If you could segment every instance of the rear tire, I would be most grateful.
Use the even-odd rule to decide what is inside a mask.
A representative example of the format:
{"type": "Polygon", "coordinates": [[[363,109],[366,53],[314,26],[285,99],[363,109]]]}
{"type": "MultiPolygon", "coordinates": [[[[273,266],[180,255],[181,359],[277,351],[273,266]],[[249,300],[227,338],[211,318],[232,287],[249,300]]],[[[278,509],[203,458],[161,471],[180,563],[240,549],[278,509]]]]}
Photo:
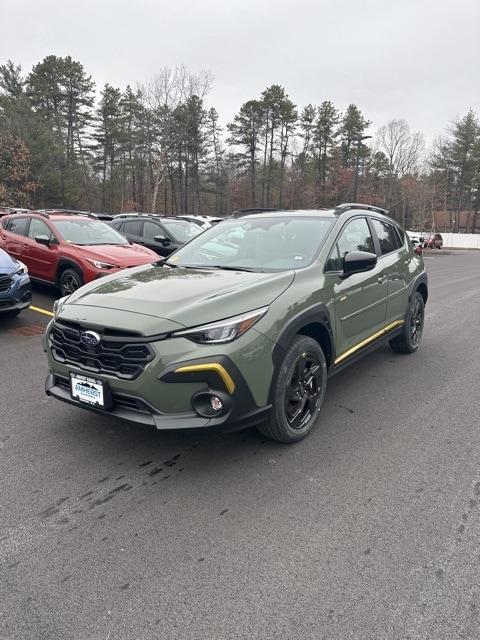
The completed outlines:
{"type": "Polygon", "coordinates": [[[262,423],[257,426],[258,431],[265,436],[274,440],[285,443],[295,443],[308,435],[316,423],[325,396],[327,381],[327,367],[324,354],[319,344],[312,338],[305,336],[297,335],[292,341],[282,361],[273,374],[272,387],[273,406],[269,417],[262,423]]]}
{"type": "Polygon", "coordinates": [[[420,345],[423,333],[425,310],[425,304],[422,296],[417,290],[412,297],[403,328],[402,333],[398,336],[389,341],[390,346],[393,351],[397,353],[412,353],[416,351],[420,345]]]}
{"type": "Polygon", "coordinates": [[[69,295],[75,291],[79,288],[84,284],[83,279],[80,273],[74,268],[66,268],[61,274],[59,280],[59,287],[62,297],[69,295]]]}

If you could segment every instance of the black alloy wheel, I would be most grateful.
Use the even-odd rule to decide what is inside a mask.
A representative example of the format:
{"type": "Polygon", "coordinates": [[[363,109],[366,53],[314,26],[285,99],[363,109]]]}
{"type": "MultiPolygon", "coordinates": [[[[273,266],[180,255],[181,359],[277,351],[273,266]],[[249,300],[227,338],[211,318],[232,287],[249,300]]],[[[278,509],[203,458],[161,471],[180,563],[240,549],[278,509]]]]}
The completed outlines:
{"type": "Polygon", "coordinates": [[[60,291],[62,296],[66,296],[71,294],[83,285],[83,280],[81,276],[76,269],[72,268],[68,268],[63,271],[60,277],[59,284],[60,291]]]}
{"type": "Polygon", "coordinates": [[[316,354],[311,352],[304,352],[298,358],[293,368],[285,396],[285,411],[287,420],[290,426],[294,429],[302,429],[315,413],[319,396],[322,388],[322,367],[316,354]]]}
{"type": "Polygon", "coordinates": [[[272,407],[270,414],[266,420],[257,426],[258,431],[264,435],[279,442],[292,443],[299,441],[308,435],[315,425],[322,406],[327,384],[327,365],[324,353],[319,343],[310,336],[296,335],[293,339],[280,362],[276,366],[272,379],[270,395],[272,407]]]}
{"type": "Polygon", "coordinates": [[[406,315],[402,331],[399,335],[389,341],[390,346],[393,351],[399,353],[413,353],[419,348],[423,333],[425,314],[425,304],[422,296],[417,290],[413,295],[406,315]]]}

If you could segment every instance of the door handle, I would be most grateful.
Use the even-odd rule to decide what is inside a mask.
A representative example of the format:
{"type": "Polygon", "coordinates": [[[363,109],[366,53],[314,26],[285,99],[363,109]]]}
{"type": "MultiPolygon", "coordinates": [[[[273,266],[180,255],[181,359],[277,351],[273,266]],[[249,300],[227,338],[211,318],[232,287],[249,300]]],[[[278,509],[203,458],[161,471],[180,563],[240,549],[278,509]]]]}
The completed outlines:
{"type": "Polygon", "coordinates": [[[379,274],[381,275],[377,278],[377,282],[379,283],[383,283],[385,281],[386,277],[386,275],[384,274],[379,274]]]}

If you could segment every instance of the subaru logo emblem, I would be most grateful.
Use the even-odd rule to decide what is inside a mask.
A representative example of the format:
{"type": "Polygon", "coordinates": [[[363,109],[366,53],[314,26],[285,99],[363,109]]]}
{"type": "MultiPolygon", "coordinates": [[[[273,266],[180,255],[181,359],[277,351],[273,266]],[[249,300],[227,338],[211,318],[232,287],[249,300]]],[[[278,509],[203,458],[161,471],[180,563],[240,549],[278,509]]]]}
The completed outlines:
{"type": "Polygon", "coordinates": [[[98,345],[101,340],[100,335],[93,331],[86,331],[81,334],[80,338],[82,343],[89,347],[93,347],[98,345]]]}

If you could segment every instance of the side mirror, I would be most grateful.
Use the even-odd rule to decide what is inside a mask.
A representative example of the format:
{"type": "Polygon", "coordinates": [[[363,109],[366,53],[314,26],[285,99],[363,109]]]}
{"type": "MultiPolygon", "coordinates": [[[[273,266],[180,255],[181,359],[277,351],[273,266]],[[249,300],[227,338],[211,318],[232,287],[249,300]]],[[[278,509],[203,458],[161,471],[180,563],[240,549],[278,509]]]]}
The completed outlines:
{"type": "Polygon", "coordinates": [[[171,243],[171,239],[161,235],[159,235],[154,237],[154,241],[163,245],[164,246],[169,246],[171,243]]]}
{"type": "Polygon", "coordinates": [[[35,236],[35,242],[36,242],[43,245],[48,246],[51,244],[51,239],[49,236],[43,235],[37,235],[39,236],[35,236]]]}
{"type": "Polygon", "coordinates": [[[354,274],[368,271],[374,268],[377,263],[377,256],[373,253],[361,251],[354,251],[347,253],[343,259],[343,272],[339,275],[342,280],[354,274]]]}

